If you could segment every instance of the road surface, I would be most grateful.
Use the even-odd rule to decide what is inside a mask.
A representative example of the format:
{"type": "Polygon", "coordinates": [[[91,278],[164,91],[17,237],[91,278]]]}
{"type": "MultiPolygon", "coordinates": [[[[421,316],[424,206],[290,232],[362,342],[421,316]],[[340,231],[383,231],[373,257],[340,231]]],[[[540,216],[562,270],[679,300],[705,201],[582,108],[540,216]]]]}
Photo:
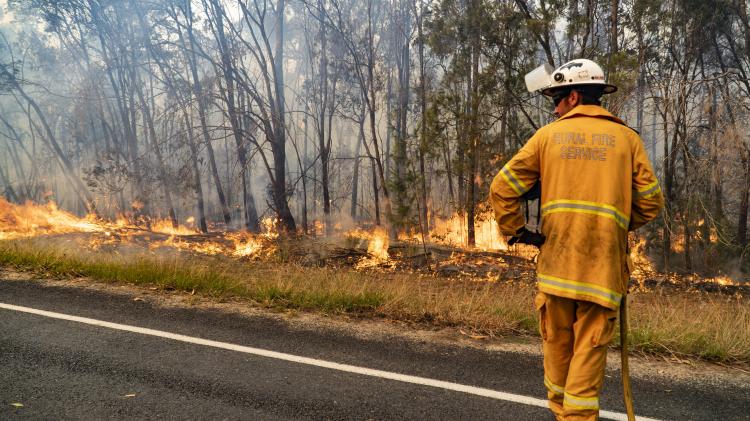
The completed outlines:
{"type": "MultiPolygon", "coordinates": [[[[271,316],[234,314],[226,311],[161,306],[154,300],[117,293],[36,282],[0,279],[0,419],[170,419],[285,420],[290,419],[409,420],[552,420],[543,403],[541,357],[517,352],[490,351],[457,345],[426,343],[402,337],[367,339],[337,330],[303,328],[271,316]]],[[[681,420],[750,420],[750,386],[690,383],[636,378],[633,386],[638,416],[660,419],[681,420]]],[[[601,402],[605,419],[623,419],[619,372],[608,373],[601,402]]]]}

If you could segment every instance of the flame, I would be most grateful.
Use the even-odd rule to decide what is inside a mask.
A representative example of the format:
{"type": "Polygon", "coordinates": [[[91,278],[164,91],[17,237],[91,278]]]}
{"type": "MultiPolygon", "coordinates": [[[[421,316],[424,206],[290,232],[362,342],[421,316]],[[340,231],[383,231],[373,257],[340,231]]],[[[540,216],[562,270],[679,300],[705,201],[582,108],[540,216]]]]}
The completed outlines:
{"type": "Polygon", "coordinates": [[[359,248],[366,244],[368,253],[372,259],[379,261],[387,261],[390,257],[388,253],[389,241],[388,235],[385,229],[381,227],[376,227],[370,231],[367,231],[360,228],[351,229],[344,234],[347,238],[356,240],[355,248],[359,248]]]}
{"type": "Polygon", "coordinates": [[[278,238],[279,234],[278,228],[280,221],[275,218],[265,217],[261,222],[261,228],[264,232],[263,235],[268,238],[278,238]]]}
{"type": "MultiPolygon", "coordinates": [[[[91,236],[88,240],[88,248],[97,249],[103,246],[130,241],[130,237],[136,233],[144,234],[150,232],[169,235],[167,239],[150,241],[149,248],[168,247],[211,255],[223,254],[241,257],[254,256],[263,252],[268,256],[275,248],[263,243],[262,239],[274,239],[278,237],[277,221],[269,217],[262,221],[263,233],[257,236],[247,233],[224,233],[211,240],[203,238],[188,240],[186,237],[200,234],[195,229],[180,225],[174,228],[170,219],[160,219],[151,222],[149,231],[135,225],[124,215],[118,215],[114,222],[99,219],[92,215],[81,218],[69,212],[59,210],[54,202],[41,205],[28,202],[22,205],[11,204],[0,197],[0,240],[28,238],[45,235],[77,233],[97,233],[102,235],[91,236]]],[[[194,222],[195,218],[190,216],[188,223],[194,222]]]]}
{"type": "Polygon", "coordinates": [[[279,235],[276,233],[267,232],[259,235],[255,235],[251,233],[243,232],[227,233],[223,236],[232,241],[233,249],[228,253],[236,257],[247,257],[251,258],[267,256],[273,253],[277,249],[268,241],[273,239],[272,235],[279,235]]]}
{"type": "Polygon", "coordinates": [[[54,202],[50,202],[45,205],[38,205],[28,201],[23,205],[14,205],[0,197],[0,240],[27,238],[41,235],[58,233],[106,231],[105,227],[101,226],[93,216],[88,216],[84,218],[80,218],[68,212],[59,210],[54,202]]]}
{"type": "Polygon", "coordinates": [[[635,267],[634,274],[632,275],[642,275],[646,273],[651,273],[655,272],[655,268],[653,264],[646,254],[645,249],[647,243],[646,239],[642,237],[638,237],[636,243],[631,248],[630,253],[630,257],[635,267]]]}
{"type": "Polygon", "coordinates": [[[227,234],[227,238],[231,238],[234,243],[234,250],[233,255],[240,257],[250,257],[256,255],[263,247],[262,243],[253,236],[246,233],[236,233],[238,234],[231,235],[227,234]]]}
{"type": "Polygon", "coordinates": [[[711,278],[704,280],[707,282],[715,283],[721,285],[737,285],[737,283],[732,279],[726,276],[720,276],[712,278],[711,278]]]}
{"type": "MultiPolygon", "coordinates": [[[[140,229],[129,221],[126,216],[120,215],[113,221],[107,221],[100,219],[93,215],[88,215],[82,218],[66,211],[60,210],[53,201],[43,205],[27,202],[22,205],[11,204],[0,197],[0,239],[10,239],[27,238],[41,235],[60,234],[79,232],[98,232],[111,233],[125,228],[140,229]]],[[[171,235],[192,235],[198,233],[193,229],[182,226],[174,227],[169,219],[160,219],[151,222],[151,231],[171,235]]]]}
{"type": "Polygon", "coordinates": [[[160,219],[151,223],[151,231],[171,235],[191,235],[200,234],[197,230],[180,225],[178,227],[174,228],[170,219],[160,219]]]}
{"type": "MultiPolygon", "coordinates": [[[[704,238],[703,229],[696,229],[691,231],[689,238],[691,240],[708,240],[709,243],[714,244],[718,243],[720,239],[718,231],[715,225],[711,224],[708,228],[708,239],[704,238]]],[[[686,237],[684,231],[672,235],[671,244],[670,248],[673,253],[684,253],[686,249],[686,237]]],[[[703,227],[705,223],[704,219],[697,222],[698,227],[703,227]]]]}
{"type": "Polygon", "coordinates": [[[246,232],[229,233],[225,233],[224,237],[232,242],[233,248],[230,254],[236,257],[258,257],[263,255],[267,256],[273,253],[277,249],[270,242],[279,236],[278,228],[279,220],[272,218],[264,218],[261,222],[262,233],[258,235],[246,232]]]}
{"type": "Polygon", "coordinates": [[[388,260],[389,258],[388,250],[389,244],[389,239],[385,229],[378,227],[371,234],[370,239],[367,250],[369,254],[373,256],[375,259],[384,260],[388,260]]]}
{"type": "MultiPolygon", "coordinates": [[[[455,213],[449,218],[434,218],[434,227],[430,232],[430,239],[438,243],[454,246],[464,247],[468,243],[467,222],[466,216],[455,213]]],[[[495,221],[491,213],[486,213],[479,216],[475,222],[475,248],[482,250],[508,250],[508,246],[495,221]]]]}
{"type": "Polygon", "coordinates": [[[165,246],[183,250],[187,250],[209,255],[225,254],[225,248],[220,244],[211,241],[205,242],[188,242],[178,236],[171,236],[163,241],[154,243],[151,248],[161,247],[165,246]]]}

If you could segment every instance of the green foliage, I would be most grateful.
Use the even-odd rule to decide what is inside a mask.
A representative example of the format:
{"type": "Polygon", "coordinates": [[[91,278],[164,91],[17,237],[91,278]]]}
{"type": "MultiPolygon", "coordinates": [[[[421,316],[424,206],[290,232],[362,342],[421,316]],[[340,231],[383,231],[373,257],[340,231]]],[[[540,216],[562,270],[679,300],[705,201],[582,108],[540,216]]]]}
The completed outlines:
{"type": "MultiPolygon", "coordinates": [[[[499,169],[499,161],[507,158],[520,142],[513,138],[531,133],[520,109],[519,97],[524,96],[523,72],[518,70],[535,68],[533,60],[536,48],[532,38],[517,29],[527,21],[525,17],[511,2],[493,2],[489,1],[461,2],[447,0],[438,3],[427,24],[428,46],[444,65],[445,73],[434,91],[430,93],[427,123],[430,137],[430,155],[445,158],[452,154],[450,162],[446,162],[445,174],[452,174],[460,188],[463,178],[467,187],[472,180],[472,159],[478,160],[476,179],[480,181],[476,197],[481,199],[486,196],[489,182],[499,169]],[[475,74],[473,60],[480,62],[475,74]]],[[[456,203],[457,210],[463,210],[466,203],[456,203]]]]}

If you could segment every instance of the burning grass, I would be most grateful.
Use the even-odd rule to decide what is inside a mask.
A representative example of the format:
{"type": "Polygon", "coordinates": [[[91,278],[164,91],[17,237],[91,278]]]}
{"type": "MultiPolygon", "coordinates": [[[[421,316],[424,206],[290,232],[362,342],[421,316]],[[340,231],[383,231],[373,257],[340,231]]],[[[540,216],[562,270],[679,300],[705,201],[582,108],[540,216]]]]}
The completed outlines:
{"type": "Polygon", "coordinates": [[[349,268],[311,267],[271,260],[241,261],[221,255],[208,256],[177,250],[139,250],[134,247],[111,250],[80,248],[75,238],[68,237],[38,238],[0,242],[0,265],[31,271],[43,276],[60,277],[86,277],[105,282],[121,282],[201,293],[211,296],[230,296],[247,298],[260,305],[271,308],[285,308],[340,313],[354,313],[448,326],[457,326],[487,334],[502,334],[532,330],[536,323],[530,304],[533,289],[525,283],[496,283],[473,280],[455,280],[431,278],[419,273],[360,271],[349,268]]]}
{"type": "MultiPolygon", "coordinates": [[[[537,335],[537,321],[532,302],[535,286],[526,279],[516,279],[510,271],[508,276],[447,278],[414,271],[355,270],[351,267],[311,267],[283,261],[283,250],[268,259],[258,260],[239,259],[224,255],[206,255],[176,249],[120,248],[82,249],[70,235],[54,238],[23,239],[0,242],[0,266],[11,267],[53,277],[85,277],[108,282],[123,282],[198,293],[215,297],[234,297],[248,299],[251,304],[275,309],[293,309],[386,318],[438,326],[451,326],[469,332],[475,337],[521,334],[537,335]]],[[[700,292],[670,292],[666,295],[656,291],[631,293],[631,342],[635,350],[652,354],[695,357],[720,362],[750,362],[750,302],[747,298],[700,292]]]]}
{"type": "Polygon", "coordinates": [[[281,266],[272,262],[241,262],[222,256],[206,256],[182,253],[176,250],[155,252],[119,251],[115,253],[77,249],[69,239],[32,239],[0,243],[0,265],[33,271],[43,276],[62,277],[86,277],[105,282],[121,282],[201,293],[213,296],[232,296],[248,298],[262,305],[269,307],[346,312],[372,310],[384,302],[378,291],[374,291],[353,272],[348,273],[317,268],[305,268],[297,266],[281,266]],[[60,250],[76,250],[75,255],[60,250]]]}

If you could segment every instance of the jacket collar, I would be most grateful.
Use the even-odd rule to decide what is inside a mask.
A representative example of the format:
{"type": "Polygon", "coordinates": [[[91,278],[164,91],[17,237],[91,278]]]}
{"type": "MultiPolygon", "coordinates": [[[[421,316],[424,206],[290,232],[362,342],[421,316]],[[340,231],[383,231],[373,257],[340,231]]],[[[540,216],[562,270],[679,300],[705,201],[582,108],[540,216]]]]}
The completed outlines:
{"type": "Polygon", "coordinates": [[[556,121],[584,116],[606,119],[620,124],[625,125],[623,121],[612,114],[602,107],[597,105],[578,105],[556,121]]]}

